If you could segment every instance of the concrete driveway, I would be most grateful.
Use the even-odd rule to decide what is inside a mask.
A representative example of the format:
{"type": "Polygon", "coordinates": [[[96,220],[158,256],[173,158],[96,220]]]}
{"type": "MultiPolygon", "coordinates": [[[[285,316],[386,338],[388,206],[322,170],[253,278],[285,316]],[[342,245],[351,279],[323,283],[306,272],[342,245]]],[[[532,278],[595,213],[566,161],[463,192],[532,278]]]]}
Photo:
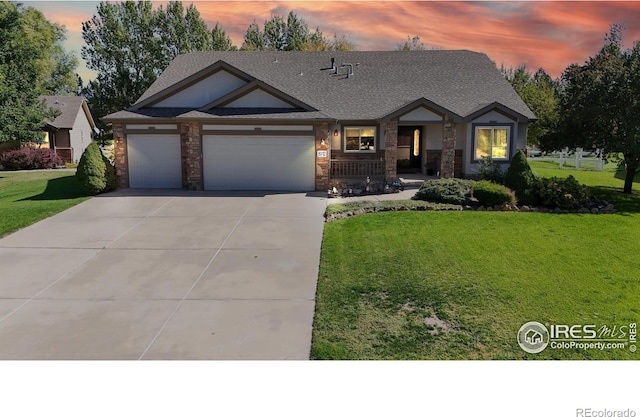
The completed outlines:
{"type": "Polygon", "coordinates": [[[0,359],[309,359],[315,294],[326,201],[325,195],[203,192],[122,190],[97,197],[0,240],[0,359]]]}

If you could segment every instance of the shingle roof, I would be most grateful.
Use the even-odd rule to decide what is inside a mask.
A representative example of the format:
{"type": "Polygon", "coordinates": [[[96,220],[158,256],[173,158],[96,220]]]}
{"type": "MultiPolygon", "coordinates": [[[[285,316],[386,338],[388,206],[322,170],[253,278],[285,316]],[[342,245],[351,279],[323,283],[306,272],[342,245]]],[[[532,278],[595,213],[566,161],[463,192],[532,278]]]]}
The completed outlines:
{"type": "Polygon", "coordinates": [[[305,103],[327,116],[337,120],[378,120],[414,102],[425,99],[461,118],[465,118],[484,106],[494,103],[498,103],[528,119],[536,119],[534,115],[485,54],[468,51],[435,51],[377,51],[274,52],[197,52],[178,56],[161,75],[139,99],[136,103],[141,104],[184,79],[221,61],[250,76],[262,81],[268,85],[305,103]],[[333,57],[337,65],[349,63],[354,64],[354,76],[346,77],[347,68],[342,68],[336,76],[330,68],[333,57]]]}
{"type": "MultiPolygon", "coordinates": [[[[49,121],[48,124],[57,129],[65,128],[68,129],[72,129],[74,125],[78,112],[81,108],[84,100],[84,98],[79,96],[40,96],[44,99],[47,106],[53,108],[60,110],[60,115],[56,117],[53,121],[49,121]]],[[[94,121],[89,115],[90,123],[94,127],[94,121]]]]}

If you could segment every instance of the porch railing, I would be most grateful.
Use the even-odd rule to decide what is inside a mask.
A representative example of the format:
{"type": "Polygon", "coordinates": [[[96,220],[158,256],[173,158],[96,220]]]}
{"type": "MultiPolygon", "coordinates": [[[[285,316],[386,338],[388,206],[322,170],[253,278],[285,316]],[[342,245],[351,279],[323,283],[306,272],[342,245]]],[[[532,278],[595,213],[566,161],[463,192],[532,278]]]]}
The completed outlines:
{"type": "Polygon", "coordinates": [[[340,160],[330,159],[330,174],[331,178],[357,178],[361,177],[380,178],[385,176],[385,160],[340,160]]]}

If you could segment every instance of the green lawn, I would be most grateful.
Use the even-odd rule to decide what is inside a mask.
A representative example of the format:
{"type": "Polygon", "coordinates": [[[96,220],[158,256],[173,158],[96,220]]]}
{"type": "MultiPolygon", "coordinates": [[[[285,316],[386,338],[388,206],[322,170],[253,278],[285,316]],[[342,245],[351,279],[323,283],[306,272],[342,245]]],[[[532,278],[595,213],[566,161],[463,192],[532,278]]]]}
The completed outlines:
{"type": "Polygon", "coordinates": [[[87,199],[81,192],[73,171],[52,171],[14,172],[0,171],[0,232],[0,237],[34,223],[62,211],[87,199]]]}
{"type": "Polygon", "coordinates": [[[548,348],[540,354],[527,354],[516,343],[516,333],[524,322],[537,321],[546,324],[567,324],[626,325],[640,319],[640,256],[637,251],[640,228],[640,194],[621,195],[622,181],[614,177],[615,171],[595,172],[560,170],[536,161],[531,166],[539,176],[573,176],[619,208],[618,214],[601,215],[458,211],[454,212],[387,212],[363,215],[325,224],[313,336],[312,359],[640,359],[640,354],[624,350],[556,350],[548,348]],[[424,323],[428,317],[441,319],[452,328],[445,331],[424,323]]]}

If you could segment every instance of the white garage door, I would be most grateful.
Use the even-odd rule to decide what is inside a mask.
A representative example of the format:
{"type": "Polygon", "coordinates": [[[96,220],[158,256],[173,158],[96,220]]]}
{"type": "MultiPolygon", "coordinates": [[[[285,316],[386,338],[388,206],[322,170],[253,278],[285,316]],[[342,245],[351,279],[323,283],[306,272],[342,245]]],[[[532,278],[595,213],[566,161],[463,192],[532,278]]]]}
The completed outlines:
{"type": "Polygon", "coordinates": [[[208,190],[269,190],[310,191],[315,189],[314,137],[309,136],[212,136],[203,136],[203,161],[204,187],[208,190]]]}
{"type": "Polygon", "coordinates": [[[127,138],[127,145],[130,188],[182,188],[182,181],[180,136],[176,134],[156,135],[129,134],[127,138]]]}

